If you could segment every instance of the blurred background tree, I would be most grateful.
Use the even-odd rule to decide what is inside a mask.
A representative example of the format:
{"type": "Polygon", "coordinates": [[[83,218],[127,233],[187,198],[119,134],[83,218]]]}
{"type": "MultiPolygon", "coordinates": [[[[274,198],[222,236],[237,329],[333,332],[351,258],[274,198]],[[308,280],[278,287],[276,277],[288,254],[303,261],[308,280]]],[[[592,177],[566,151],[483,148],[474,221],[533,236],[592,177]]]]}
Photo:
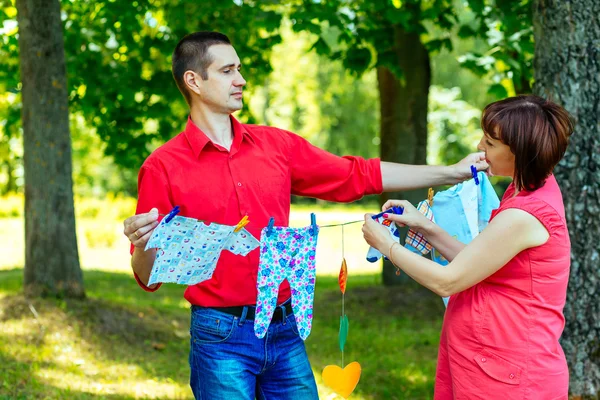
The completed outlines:
{"type": "Polygon", "coordinates": [[[535,92],[564,106],[572,115],[577,125],[566,154],[554,171],[562,190],[571,242],[571,271],[564,314],[566,321],[561,343],[567,357],[570,373],[570,393],[577,399],[596,399],[600,397],[600,304],[597,297],[600,292],[600,245],[598,239],[600,228],[600,21],[600,2],[591,0],[580,0],[569,2],[536,0],[534,4],[535,56],[535,92]]]}

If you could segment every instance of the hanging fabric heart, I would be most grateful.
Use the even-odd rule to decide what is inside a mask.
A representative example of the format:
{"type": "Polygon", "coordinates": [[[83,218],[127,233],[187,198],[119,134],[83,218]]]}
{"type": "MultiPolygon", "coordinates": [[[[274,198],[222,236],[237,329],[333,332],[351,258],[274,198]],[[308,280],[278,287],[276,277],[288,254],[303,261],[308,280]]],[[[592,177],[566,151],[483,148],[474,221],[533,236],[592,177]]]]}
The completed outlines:
{"type": "Polygon", "coordinates": [[[352,362],[343,369],[335,365],[329,365],[324,368],[322,375],[324,383],[331,388],[334,392],[347,399],[355,389],[359,381],[361,373],[361,365],[357,362],[352,362]]]}

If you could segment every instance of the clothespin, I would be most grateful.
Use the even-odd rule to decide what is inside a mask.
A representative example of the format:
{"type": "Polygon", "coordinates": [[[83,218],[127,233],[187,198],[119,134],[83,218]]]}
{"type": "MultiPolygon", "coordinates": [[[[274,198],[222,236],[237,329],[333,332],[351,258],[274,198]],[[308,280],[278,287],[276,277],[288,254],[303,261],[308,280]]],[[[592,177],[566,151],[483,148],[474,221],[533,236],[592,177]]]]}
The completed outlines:
{"type": "Polygon", "coordinates": [[[316,217],[314,213],[311,213],[311,233],[314,237],[315,236],[317,232],[316,217]]]}
{"type": "Polygon", "coordinates": [[[471,170],[472,176],[475,181],[476,185],[479,185],[479,180],[476,168],[474,167],[476,166],[471,165],[471,170]]]}
{"type": "Polygon", "coordinates": [[[274,220],[275,222],[274,217],[271,217],[268,224],[267,229],[267,236],[270,236],[273,232],[274,220]]]}
{"type": "Polygon", "coordinates": [[[165,218],[165,223],[169,223],[180,211],[180,207],[179,206],[175,206],[169,213],[165,218]]]}
{"type": "Polygon", "coordinates": [[[428,194],[427,201],[430,207],[434,206],[433,205],[433,200],[434,192],[433,188],[429,188],[428,190],[428,194]]]}
{"type": "Polygon", "coordinates": [[[403,213],[403,207],[399,206],[393,206],[393,207],[387,210],[373,216],[372,217],[374,220],[383,216],[383,214],[387,214],[392,213],[398,215],[402,215],[403,213]]]}
{"type": "Polygon", "coordinates": [[[234,230],[234,232],[238,232],[239,231],[247,225],[248,225],[249,222],[248,217],[249,216],[245,215],[236,226],[234,230]]]}

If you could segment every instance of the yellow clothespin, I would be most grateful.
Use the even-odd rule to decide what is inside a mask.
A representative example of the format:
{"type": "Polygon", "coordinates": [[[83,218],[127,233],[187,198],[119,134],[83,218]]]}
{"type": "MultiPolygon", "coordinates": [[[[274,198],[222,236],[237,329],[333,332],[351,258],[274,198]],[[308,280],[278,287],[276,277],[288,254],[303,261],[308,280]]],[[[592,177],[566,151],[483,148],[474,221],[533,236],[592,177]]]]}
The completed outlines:
{"type": "Polygon", "coordinates": [[[236,226],[234,230],[234,232],[237,232],[243,228],[249,223],[248,216],[246,216],[248,215],[244,216],[236,226]]]}
{"type": "Polygon", "coordinates": [[[434,190],[432,188],[429,188],[428,191],[428,195],[427,200],[429,204],[430,208],[431,207],[433,206],[433,202],[434,190]]]}

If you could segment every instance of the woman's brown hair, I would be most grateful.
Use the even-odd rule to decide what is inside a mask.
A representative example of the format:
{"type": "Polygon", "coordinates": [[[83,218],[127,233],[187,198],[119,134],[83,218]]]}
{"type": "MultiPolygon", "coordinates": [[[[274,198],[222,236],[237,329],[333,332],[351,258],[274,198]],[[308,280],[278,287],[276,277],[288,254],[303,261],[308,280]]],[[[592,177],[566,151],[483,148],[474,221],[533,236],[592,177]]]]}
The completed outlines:
{"type": "Polygon", "coordinates": [[[489,104],[484,108],[481,122],[481,126],[485,134],[507,145],[515,156],[515,172],[514,181],[518,190],[527,190],[531,191],[542,187],[555,166],[563,157],[567,148],[570,135],[573,133],[574,123],[568,112],[562,107],[552,102],[535,95],[523,95],[509,98],[489,104]]]}

